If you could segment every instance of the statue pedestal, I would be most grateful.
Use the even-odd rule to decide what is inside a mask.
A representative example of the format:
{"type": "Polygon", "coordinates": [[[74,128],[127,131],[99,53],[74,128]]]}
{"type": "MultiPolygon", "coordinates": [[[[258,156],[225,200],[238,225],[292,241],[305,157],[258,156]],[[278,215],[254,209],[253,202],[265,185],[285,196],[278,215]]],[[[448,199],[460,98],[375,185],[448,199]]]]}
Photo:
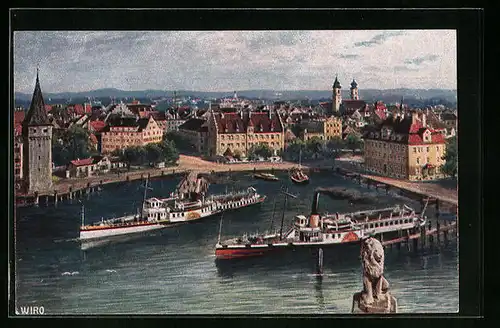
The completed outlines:
{"type": "Polygon", "coordinates": [[[352,313],[356,314],[360,314],[367,313],[365,314],[374,313],[397,313],[397,302],[396,298],[392,296],[389,292],[383,294],[371,304],[366,304],[362,297],[362,292],[358,292],[353,295],[352,313]]]}

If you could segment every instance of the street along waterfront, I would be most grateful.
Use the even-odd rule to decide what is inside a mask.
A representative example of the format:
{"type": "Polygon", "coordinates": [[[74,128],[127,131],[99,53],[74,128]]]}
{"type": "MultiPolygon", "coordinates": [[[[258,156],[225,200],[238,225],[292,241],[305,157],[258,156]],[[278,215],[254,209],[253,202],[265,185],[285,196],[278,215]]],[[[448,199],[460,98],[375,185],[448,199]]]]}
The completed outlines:
{"type": "MultiPolygon", "coordinates": [[[[324,253],[324,275],[320,278],[315,275],[316,258],[312,252],[295,253],[234,261],[222,264],[215,261],[214,248],[218,237],[220,217],[216,216],[154,232],[105,241],[82,247],[76,239],[80,222],[80,203],[76,199],[59,203],[56,207],[21,208],[17,210],[16,237],[16,305],[21,306],[28,304],[44,306],[45,314],[249,314],[280,313],[291,314],[350,313],[352,294],[361,290],[359,249],[327,249],[324,253]]],[[[320,203],[320,211],[343,212],[381,207],[404,203],[419,210],[419,204],[398,196],[386,195],[384,191],[369,190],[330,172],[312,173],[310,185],[293,185],[284,171],[275,174],[281,179],[278,183],[254,179],[250,173],[233,173],[227,183],[210,185],[210,193],[253,186],[268,198],[263,204],[225,213],[222,228],[222,237],[236,237],[244,233],[270,229],[274,198],[283,184],[288,185],[290,192],[299,195],[297,199],[289,200],[283,225],[288,226],[297,214],[306,214],[310,211],[312,198],[315,188],[336,186],[354,188],[375,196],[365,203],[351,204],[346,200],[334,200],[325,196],[320,203]]],[[[402,313],[454,312],[458,311],[458,254],[456,241],[450,240],[434,247],[409,252],[404,248],[386,250],[386,275],[391,284],[391,291],[398,299],[398,311],[402,313]]],[[[142,199],[143,193],[140,180],[105,186],[102,190],[83,199],[88,222],[97,221],[104,217],[135,212],[142,199]]],[[[168,195],[178,183],[180,178],[151,180],[152,190],[148,191],[148,197],[168,195]]],[[[273,225],[279,229],[283,199],[278,196],[273,225]]],[[[433,218],[433,208],[428,208],[428,217],[433,218]]]]}

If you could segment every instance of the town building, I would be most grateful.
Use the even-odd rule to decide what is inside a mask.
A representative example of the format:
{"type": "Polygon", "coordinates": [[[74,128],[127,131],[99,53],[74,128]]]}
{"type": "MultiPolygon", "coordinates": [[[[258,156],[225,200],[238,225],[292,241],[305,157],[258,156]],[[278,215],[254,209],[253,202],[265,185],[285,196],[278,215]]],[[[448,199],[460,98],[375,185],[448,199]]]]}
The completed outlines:
{"type": "Polygon", "coordinates": [[[66,178],[78,178],[94,176],[107,173],[113,169],[121,168],[127,166],[116,158],[104,156],[94,156],[84,159],[79,159],[73,160],[68,164],[65,172],[66,174],[66,178]]]}
{"type": "Polygon", "coordinates": [[[193,118],[188,120],[183,124],[179,126],[177,133],[186,140],[201,154],[206,153],[208,138],[208,125],[206,120],[199,118],[193,118]]]}
{"type": "Polygon", "coordinates": [[[382,123],[377,126],[373,126],[366,130],[364,137],[365,168],[369,171],[386,176],[411,180],[430,180],[443,177],[440,167],[445,163],[444,158],[446,147],[445,136],[440,132],[428,127],[425,114],[412,111],[408,115],[396,114],[388,118],[382,123]]]}
{"type": "Polygon", "coordinates": [[[228,151],[235,155],[238,151],[245,158],[251,148],[259,144],[266,144],[273,151],[274,155],[284,150],[284,125],[281,116],[270,110],[267,112],[254,112],[250,111],[246,112],[242,111],[229,113],[217,112],[212,111],[208,121],[208,137],[206,154],[211,157],[222,156],[228,151]]]}
{"type": "Polygon", "coordinates": [[[163,135],[163,131],[157,124],[152,116],[148,118],[124,117],[115,115],[116,116],[109,116],[106,123],[107,125],[101,132],[101,144],[100,149],[103,154],[110,153],[118,149],[123,149],[132,146],[144,146],[150,143],[157,143],[161,142],[163,135]]]}
{"type": "Polygon", "coordinates": [[[302,120],[298,125],[299,130],[301,131],[300,136],[302,140],[306,141],[314,137],[317,137],[322,140],[331,140],[342,137],[342,119],[338,116],[333,115],[328,117],[318,117],[318,118],[302,120]]]}
{"type": "Polygon", "coordinates": [[[40,84],[37,70],[36,82],[30,107],[24,119],[22,127],[23,145],[22,163],[23,173],[24,187],[27,192],[38,192],[47,190],[52,187],[52,126],[48,119],[40,84]]]}

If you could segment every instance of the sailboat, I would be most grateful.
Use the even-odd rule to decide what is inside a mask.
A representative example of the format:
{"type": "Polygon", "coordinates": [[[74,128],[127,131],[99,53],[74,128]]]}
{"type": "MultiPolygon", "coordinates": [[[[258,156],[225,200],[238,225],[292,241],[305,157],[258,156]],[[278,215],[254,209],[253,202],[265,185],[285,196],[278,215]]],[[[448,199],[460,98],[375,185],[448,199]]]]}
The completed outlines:
{"type": "Polygon", "coordinates": [[[301,149],[299,152],[299,163],[297,168],[292,168],[289,175],[292,182],[296,184],[308,184],[309,182],[309,176],[304,173],[301,167],[301,149]]]}

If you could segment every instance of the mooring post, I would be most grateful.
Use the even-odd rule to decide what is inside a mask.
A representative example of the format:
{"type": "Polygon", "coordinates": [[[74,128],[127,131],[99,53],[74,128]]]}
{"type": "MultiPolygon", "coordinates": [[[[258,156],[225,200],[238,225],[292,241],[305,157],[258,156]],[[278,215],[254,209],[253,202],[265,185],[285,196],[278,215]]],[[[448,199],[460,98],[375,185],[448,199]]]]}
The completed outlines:
{"type": "Polygon", "coordinates": [[[57,197],[57,192],[58,191],[54,190],[54,203],[56,207],[57,205],[58,200],[57,197]]]}
{"type": "Polygon", "coordinates": [[[35,192],[34,195],[34,204],[38,206],[39,204],[39,197],[38,192],[35,192]]]}
{"type": "Polygon", "coordinates": [[[439,199],[436,199],[435,207],[436,211],[436,215],[435,215],[437,219],[439,216],[439,212],[440,208],[439,203],[439,199]]]}
{"type": "Polygon", "coordinates": [[[386,194],[390,193],[389,192],[390,186],[388,185],[386,185],[386,194]]]}
{"type": "Polygon", "coordinates": [[[317,274],[323,274],[323,249],[321,248],[319,248],[317,254],[317,261],[318,259],[317,266],[317,274]]]}
{"type": "Polygon", "coordinates": [[[161,170],[161,176],[164,176],[164,172],[165,171],[161,170]]]}
{"type": "Polygon", "coordinates": [[[424,224],[421,228],[421,237],[420,235],[421,243],[421,244],[422,249],[425,245],[426,230],[426,226],[424,224]]]}
{"type": "Polygon", "coordinates": [[[439,244],[440,240],[440,222],[438,221],[436,223],[437,237],[437,241],[439,244]]]}
{"type": "Polygon", "coordinates": [[[150,174],[149,172],[148,174],[148,180],[149,180],[151,175],[150,174]]]}

